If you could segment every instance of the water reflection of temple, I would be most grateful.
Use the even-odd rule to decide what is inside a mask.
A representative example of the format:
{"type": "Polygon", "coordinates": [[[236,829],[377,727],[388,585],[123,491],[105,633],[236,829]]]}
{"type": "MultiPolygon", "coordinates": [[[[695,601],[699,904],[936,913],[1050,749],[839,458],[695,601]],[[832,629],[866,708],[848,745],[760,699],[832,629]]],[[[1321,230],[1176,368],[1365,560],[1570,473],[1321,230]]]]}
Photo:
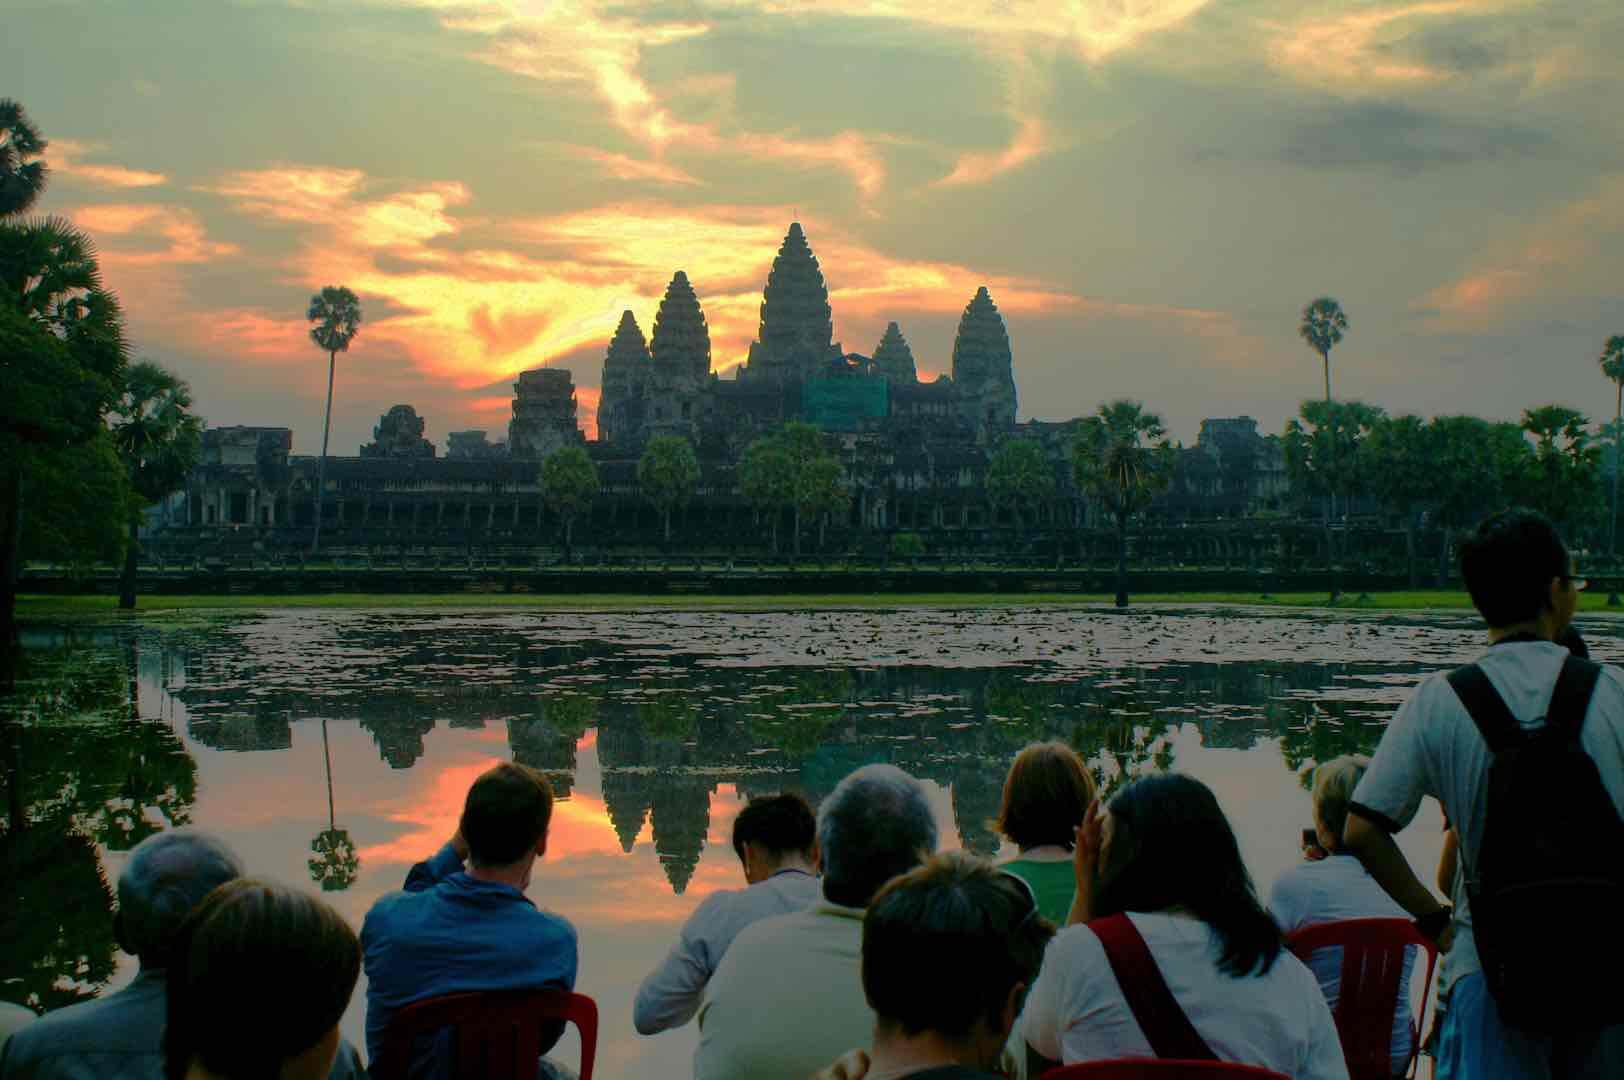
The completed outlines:
{"type": "Polygon", "coordinates": [[[382,760],[395,770],[413,768],[425,755],[425,740],[440,721],[458,729],[504,723],[512,758],[542,770],[561,799],[573,792],[580,740],[594,729],[606,812],[622,849],[629,851],[646,826],[671,886],[681,893],[698,864],[710,823],[710,800],[724,783],[746,796],[793,788],[817,803],[852,769],[874,761],[892,762],[947,789],[960,844],[989,854],[999,847],[993,828],[1007,765],[1021,746],[1034,740],[1060,738],[1084,754],[1109,792],[1135,774],[1169,763],[1168,733],[1193,722],[1207,746],[1249,748],[1262,738],[1278,738],[1290,767],[1375,745],[1385,711],[1333,693],[1343,670],[1327,664],[1179,662],[1083,674],[1039,665],[973,668],[913,666],[761,668],[694,665],[677,652],[650,666],[646,654],[613,641],[538,642],[520,627],[483,631],[475,645],[429,636],[415,641],[386,622],[376,643],[357,632],[344,644],[369,656],[367,668],[322,680],[296,679],[230,648],[190,650],[186,677],[174,692],[186,704],[191,734],[213,748],[250,751],[287,749],[292,724],[317,716],[352,719],[372,736],[382,760]]]}

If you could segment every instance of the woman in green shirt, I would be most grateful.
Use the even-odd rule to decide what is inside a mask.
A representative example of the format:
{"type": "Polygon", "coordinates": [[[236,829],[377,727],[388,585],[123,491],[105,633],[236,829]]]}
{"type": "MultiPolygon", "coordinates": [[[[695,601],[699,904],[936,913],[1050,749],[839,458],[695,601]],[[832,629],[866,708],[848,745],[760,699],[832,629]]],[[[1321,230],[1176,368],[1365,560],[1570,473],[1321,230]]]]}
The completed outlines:
{"type": "Polygon", "coordinates": [[[1027,745],[1015,758],[1005,783],[997,826],[1000,833],[1017,846],[1020,853],[1001,867],[1027,881],[1037,899],[1040,913],[1058,926],[1065,926],[1075,887],[1072,853],[1075,827],[1083,823],[1088,808],[1095,796],[1095,784],[1080,756],[1062,741],[1027,745]]]}

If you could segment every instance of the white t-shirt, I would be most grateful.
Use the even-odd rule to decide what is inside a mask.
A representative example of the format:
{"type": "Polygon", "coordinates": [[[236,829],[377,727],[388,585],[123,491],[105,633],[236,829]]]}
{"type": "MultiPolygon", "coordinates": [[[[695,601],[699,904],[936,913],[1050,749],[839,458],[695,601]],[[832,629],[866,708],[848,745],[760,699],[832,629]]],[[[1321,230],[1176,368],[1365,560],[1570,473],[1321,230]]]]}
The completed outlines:
{"type": "MultiPolygon", "coordinates": [[[[1462,872],[1471,881],[1483,838],[1487,806],[1487,775],[1493,756],[1443,672],[1422,682],[1395,714],[1352,801],[1374,822],[1395,831],[1409,824],[1425,795],[1439,800],[1458,835],[1462,872]]],[[[1541,726],[1567,650],[1548,641],[1527,641],[1494,645],[1477,662],[1512,714],[1529,731],[1541,726]]],[[[1624,813],[1624,672],[1603,665],[1579,740],[1584,751],[1592,758],[1615,805],[1624,813]]],[[[1456,934],[1440,984],[1441,994],[1457,979],[1481,970],[1473,941],[1465,889],[1459,889],[1454,917],[1456,934]]]]}
{"type": "MultiPolygon", "coordinates": [[[[1330,1010],[1311,971],[1284,949],[1265,974],[1236,978],[1217,968],[1222,942],[1206,924],[1188,916],[1132,913],[1128,916],[1145,941],[1174,998],[1209,1048],[1222,1060],[1264,1067],[1300,1080],[1346,1080],[1348,1072],[1330,1010]]],[[[1020,1025],[1027,1045],[1046,1058],[1067,1064],[1126,1057],[1153,1057],[1154,1053],[1126,1001],[1098,937],[1085,924],[1065,928],[1050,942],[1020,1025]]]]}
{"type": "MultiPolygon", "coordinates": [[[[1353,855],[1334,854],[1318,861],[1304,862],[1283,873],[1276,881],[1270,893],[1269,908],[1283,932],[1289,933],[1310,926],[1341,920],[1372,918],[1398,918],[1408,920],[1409,916],[1376,882],[1353,855]]],[[[1411,1046],[1410,980],[1418,949],[1407,948],[1401,979],[1401,991],[1392,1034],[1392,1060],[1395,1076],[1408,1064],[1411,1046]]],[[[1342,961],[1341,947],[1316,949],[1307,963],[1319,982],[1329,1007],[1334,1011],[1338,999],[1342,961]]]]}

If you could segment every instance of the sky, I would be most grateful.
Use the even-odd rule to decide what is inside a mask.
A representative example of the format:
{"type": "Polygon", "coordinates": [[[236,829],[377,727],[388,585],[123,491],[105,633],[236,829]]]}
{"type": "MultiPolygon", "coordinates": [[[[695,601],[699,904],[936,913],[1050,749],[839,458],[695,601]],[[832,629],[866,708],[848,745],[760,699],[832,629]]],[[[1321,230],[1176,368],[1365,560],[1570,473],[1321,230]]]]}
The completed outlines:
{"type": "Polygon", "coordinates": [[[603,355],[623,309],[647,332],[671,274],[686,270],[711,325],[713,368],[728,378],[754,338],[765,276],[790,220],[801,220],[830,287],[837,338],[848,352],[871,353],[890,319],[899,322],[925,378],[948,371],[957,319],[980,284],[988,286],[1011,331],[1021,419],[1066,420],[1122,395],[1143,401],[1188,443],[1204,417],[1249,414],[1273,432],[1321,389],[1320,360],[1295,336],[1299,309],[1320,294],[1340,299],[1352,325],[1332,357],[1333,393],[1420,415],[1470,412],[1504,419],[1553,400],[1607,420],[1614,393],[1595,363],[1604,339],[1624,330],[1624,74],[1624,6],[1609,0],[995,0],[934,4],[912,0],[699,0],[640,3],[524,0],[4,0],[0,12],[0,95],[18,98],[51,143],[52,184],[39,210],[71,217],[96,238],[106,279],[123,300],[137,353],[179,372],[209,423],[292,426],[296,453],[319,450],[328,359],[308,340],[305,305],[323,284],[348,284],[361,298],[366,322],[338,366],[332,451],[352,454],[391,404],[414,404],[436,444],[464,427],[505,435],[516,373],[546,364],[573,372],[584,430],[592,434],[603,355]]]}

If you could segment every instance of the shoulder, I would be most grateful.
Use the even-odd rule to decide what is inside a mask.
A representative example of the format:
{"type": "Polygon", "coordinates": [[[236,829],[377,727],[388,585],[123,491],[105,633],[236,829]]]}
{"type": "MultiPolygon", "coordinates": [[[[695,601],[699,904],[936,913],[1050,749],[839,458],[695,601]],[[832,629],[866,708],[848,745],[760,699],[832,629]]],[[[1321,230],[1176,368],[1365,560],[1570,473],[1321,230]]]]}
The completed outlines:
{"type": "Polygon", "coordinates": [[[396,890],[382,895],[370,906],[363,919],[362,933],[364,937],[369,931],[376,932],[386,928],[396,920],[403,917],[413,909],[423,903],[432,893],[432,889],[418,892],[408,892],[404,890],[396,890]]]}
{"type": "Polygon", "coordinates": [[[1277,920],[1288,921],[1297,914],[1297,910],[1307,901],[1317,885],[1324,860],[1320,862],[1300,862],[1280,874],[1271,887],[1268,900],[1268,907],[1277,920]]]}
{"type": "MultiPolygon", "coordinates": [[[[1624,704],[1624,670],[1610,664],[1598,664],[1600,671],[1595,692],[1598,697],[1605,695],[1614,706],[1624,704]]],[[[1610,717],[1619,726],[1624,727],[1624,710],[1615,710],[1610,717]]]]}
{"type": "Polygon", "coordinates": [[[578,940],[578,932],[572,923],[562,916],[548,910],[534,909],[524,921],[532,935],[545,941],[566,942],[573,948],[578,940]]]}

